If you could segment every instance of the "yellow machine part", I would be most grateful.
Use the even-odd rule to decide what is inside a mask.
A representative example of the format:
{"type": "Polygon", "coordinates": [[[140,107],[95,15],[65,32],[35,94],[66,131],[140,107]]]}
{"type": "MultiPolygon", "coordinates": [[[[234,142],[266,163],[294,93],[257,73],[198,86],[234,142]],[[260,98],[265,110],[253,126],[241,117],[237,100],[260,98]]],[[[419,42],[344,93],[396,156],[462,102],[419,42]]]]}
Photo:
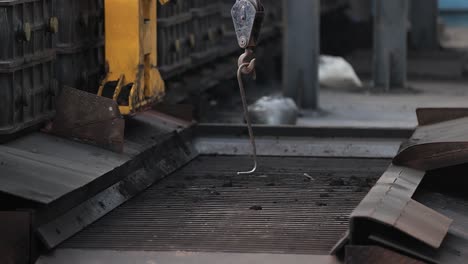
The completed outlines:
{"type": "MultiPolygon", "coordinates": [[[[138,111],[161,99],[164,94],[165,88],[164,82],[157,68],[157,0],[105,0],[105,55],[108,68],[108,72],[99,90],[98,95],[111,98],[118,102],[121,114],[128,115],[138,111]]],[[[159,0],[162,5],[170,0],[159,0]]]]}

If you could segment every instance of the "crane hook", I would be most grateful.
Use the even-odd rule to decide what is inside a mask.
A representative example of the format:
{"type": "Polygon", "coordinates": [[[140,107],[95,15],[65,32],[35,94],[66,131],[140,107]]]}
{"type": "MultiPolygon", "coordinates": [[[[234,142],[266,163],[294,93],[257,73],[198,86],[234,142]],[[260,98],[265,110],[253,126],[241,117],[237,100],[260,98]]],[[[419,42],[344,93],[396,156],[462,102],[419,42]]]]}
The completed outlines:
{"type": "Polygon", "coordinates": [[[238,43],[241,48],[245,49],[245,51],[239,58],[237,76],[243,107],[245,120],[247,124],[252,150],[254,165],[253,170],[242,172],[238,172],[237,175],[246,175],[254,173],[257,168],[257,152],[254,135],[250,118],[248,108],[242,75],[252,75],[255,80],[256,76],[255,68],[256,64],[256,60],[253,56],[253,48],[257,45],[264,16],[264,8],[260,0],[236,0],[231,12],[238,43]]]}
{"type": "Polygon", "coordinates": [[[255,79],[255,70],[256,58],[252,59],[250,62],[246,61],[246,58],[251,55],[252,51],[246,48],[246,52],[239,57],[238,66],[237,76],[243,107],[244,113],[244,117],[246,121],[251,145],[254,164],[253,170],[241,172],[237,172],[237,175],[246,175],[253,174],[257,169],[257,152],[254,133],[253,134],[253,130],[247,104],[246,95],[242,78],[243,73],[245,75],[253,74],[255,79]]]}

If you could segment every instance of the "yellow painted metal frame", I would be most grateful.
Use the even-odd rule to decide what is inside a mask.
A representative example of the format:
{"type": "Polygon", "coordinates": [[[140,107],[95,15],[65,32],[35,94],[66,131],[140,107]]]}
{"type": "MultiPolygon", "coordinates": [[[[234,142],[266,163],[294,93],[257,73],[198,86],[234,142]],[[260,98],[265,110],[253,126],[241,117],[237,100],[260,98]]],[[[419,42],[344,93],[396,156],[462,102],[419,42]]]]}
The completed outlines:
{"type": "MultiPolygon", "coordinates": [[[[114,92],[113,99],[117,101],[121,92],[123,87],[132,84],[128,101],[128,105],[119,105],[120,111],[123,115],[128,115],[140,110],[161,99],[164,94],[165,88],[164,82],[157,68],[157,0],[105,0],[105,55],[108,66],[108,72],[98,92],[98,96],[102,96],[104,87],[107,82],[113,81],[117,81],[117,85],[114,92]]],[[[170,1],[168,0],[159,0],[162,5],[170,1]]]]}

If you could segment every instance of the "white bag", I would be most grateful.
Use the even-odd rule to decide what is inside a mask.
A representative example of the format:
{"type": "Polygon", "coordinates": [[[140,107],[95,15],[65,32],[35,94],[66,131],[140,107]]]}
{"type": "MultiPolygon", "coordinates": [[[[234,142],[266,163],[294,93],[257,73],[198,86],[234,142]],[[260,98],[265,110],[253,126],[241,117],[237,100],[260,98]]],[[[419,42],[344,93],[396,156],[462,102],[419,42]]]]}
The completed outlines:
{"type": "Polygon", "coordinates": [[[292,99],[279,96],[265,96],[255,102],[253,105],[249,106],[249,113],[253,124],[274,125],[292,125],[296,124],[299,110],[295,103],[292,99]]]}
{"type": "Polygon", "coordinates": [[[362,88],[363,84],[355,72],[353,68],[347,61],[340,57],[336,57],[324,55],[320,56],[319,71],[319,82],[322,87],[333,88],[362,88]]]}

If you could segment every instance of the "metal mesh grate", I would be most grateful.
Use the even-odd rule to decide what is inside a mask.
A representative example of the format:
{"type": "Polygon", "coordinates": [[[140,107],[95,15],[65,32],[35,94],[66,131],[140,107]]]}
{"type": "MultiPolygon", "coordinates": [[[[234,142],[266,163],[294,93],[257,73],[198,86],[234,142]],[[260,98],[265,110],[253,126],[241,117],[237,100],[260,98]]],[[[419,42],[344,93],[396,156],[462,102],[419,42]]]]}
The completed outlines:
{"type": "Polygon", "coordinates": [[[92,248],[126,250],[232,252],[267,253],[326,254],[346,230],[348,226],[348,216],[358,204],[388,165],[389,160],[363,159],[284,158],[265,157],[260,159],[259,173],[253,176],[234,176],[235,171],[250,166],[250,159],[243,157],[220,157],[202,156],[171,176],[115,210],[64,244],[63,248],[92,248]]]}

